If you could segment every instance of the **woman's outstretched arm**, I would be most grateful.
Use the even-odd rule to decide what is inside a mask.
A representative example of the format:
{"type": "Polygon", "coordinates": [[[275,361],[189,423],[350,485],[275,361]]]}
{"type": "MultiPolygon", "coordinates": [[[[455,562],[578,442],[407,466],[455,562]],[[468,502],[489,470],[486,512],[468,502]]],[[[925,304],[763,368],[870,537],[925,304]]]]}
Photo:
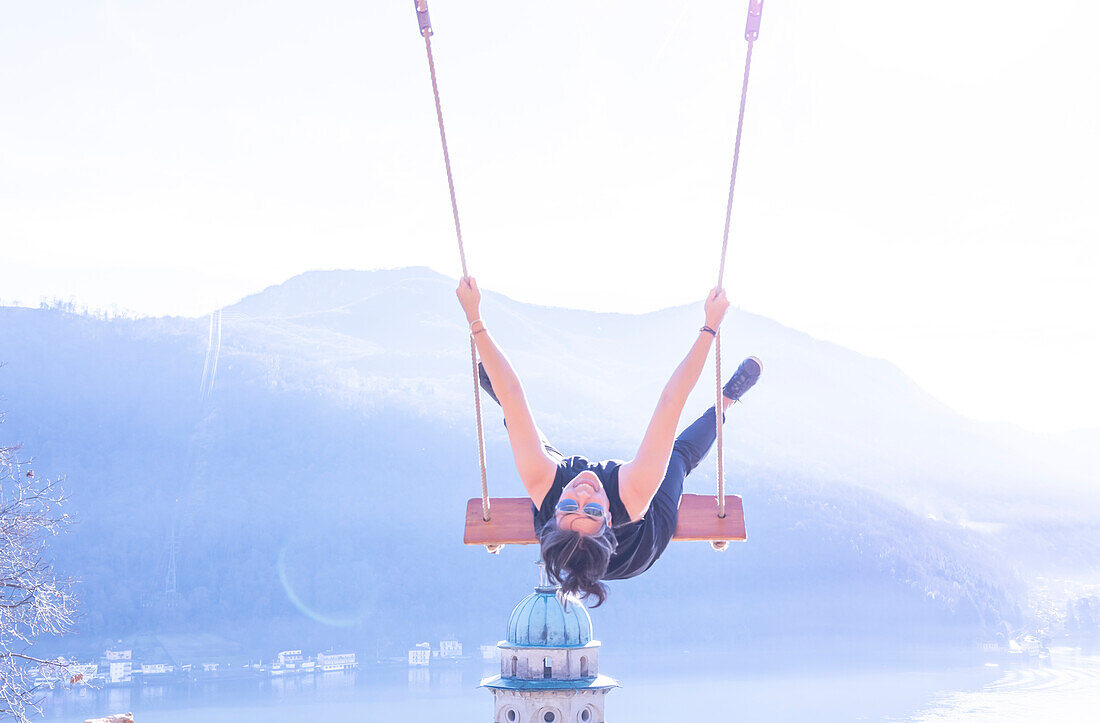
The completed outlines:
{"type": "MultiPolygon", "coordinates": [[[[619,473],[621,499],[632,520],[640,519],[648,510],[651,501],[664,477],[675,440],[677,426],[688,396],[695,386],[707,359],[714,338],[712,334],[701,330],[687,355],[676,369],[664,388],[637,453],[633,460],[623,465],[619,473]]],[[[717,330],[729,305],[724,291],[716,287],[709,295],[705,303],[705,326],[717,330]]]]}
{"type": "Polygon", "coordinates": [[[470,323],[477,352],[503,409],[512,452],[521,479],[533,502],[540,506],[553,483],[558,465],[546,452],[519,379],[505,356],[495,342],[480,316],[480,292],[473,277],[460,280],[456,293],[470,323]]]}

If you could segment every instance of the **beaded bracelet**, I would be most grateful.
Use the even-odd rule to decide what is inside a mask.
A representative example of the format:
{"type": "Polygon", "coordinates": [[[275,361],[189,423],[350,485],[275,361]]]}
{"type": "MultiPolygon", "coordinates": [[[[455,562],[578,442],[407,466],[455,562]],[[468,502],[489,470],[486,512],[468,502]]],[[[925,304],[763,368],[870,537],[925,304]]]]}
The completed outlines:
{"type": "Polygon", "coordinates": [[[717,336],[717,332],[709,326],[705,325],[698,331],[708,333],[715,337],[717,336]]]}

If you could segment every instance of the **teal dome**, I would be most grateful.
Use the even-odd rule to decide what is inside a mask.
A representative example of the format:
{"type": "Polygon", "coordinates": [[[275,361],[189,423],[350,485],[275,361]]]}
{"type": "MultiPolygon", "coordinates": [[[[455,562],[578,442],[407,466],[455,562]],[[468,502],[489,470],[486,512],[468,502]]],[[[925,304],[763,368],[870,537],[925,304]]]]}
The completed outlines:
{"type": "Polygon", "coordinates": [[[525,647],[582,647],[592,641],[592,623],[587,608],[579,602],[571,601],[564,605],[559,600],[554,587],[540,586],[517,605],[513,611],[508,623],[507,642],[513,645],[525,647]]]}

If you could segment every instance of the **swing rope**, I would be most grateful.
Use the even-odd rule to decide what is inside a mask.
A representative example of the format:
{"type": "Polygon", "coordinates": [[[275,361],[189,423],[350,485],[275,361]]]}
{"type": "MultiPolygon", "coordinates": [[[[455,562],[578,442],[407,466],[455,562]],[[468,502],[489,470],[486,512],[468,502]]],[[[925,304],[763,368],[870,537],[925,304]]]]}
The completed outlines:
{"type": "MultiPolygon", "coordinates": [[[[763,0],[750,0],[745,35],[747,42],[747,49],[735,141],[720,260],[717,286],[721,288],[723,283],[732,214],[735,187],[751,63],[753,44],[758,37],[763,0]]],[[[721,329],[715,335],[716,404],[715,409],[716,434],[718,518],[726,518],[723,442],[721,347],[721,329]]]]}
{"type": "MultiPolygon", "coordinates": [[[[414,0],[421,34],[424,39],[432,86],[453,215],[462,272],[464,279],[469,277],[450,160],[435,66],[431,46],[432,30],[426,0],[414,0]]],[[[485,522],[491,521],[490,504],[487,483],[487,473],[484,434],[477,362],[477,353],[473,333],[470,333],[470,350],[474,395],[482,496],[482,517],[485,522]]]]}
{"type": "MultiPolygon", "coordinates": [[[[753,45],[758,36],[763,0],[749,0],[745,37],[748,44],[742,86],[722,244],[717,285],[721,288],[724,278],[735,186],[739,157],[753,45]]],[[[430,38],[433,34],[426,0],[414,0],[421,34],[424,39],[432,85],[463,278],[468,278],[468,272],[439,91],[430,38]]],[[[716,401],[715,410],[717,452],[717,497],[719,518],[726,518],[722,414],[721,330],[715,336],[716,401]]],[[[482,519],[489,523],[491,516],[488,492],[484,434],[475,342],[471,332],[470,346],[482,495],[482,519]]],[[[712,543],[718,549],[724,549],[725,543],[712,543]]]]}

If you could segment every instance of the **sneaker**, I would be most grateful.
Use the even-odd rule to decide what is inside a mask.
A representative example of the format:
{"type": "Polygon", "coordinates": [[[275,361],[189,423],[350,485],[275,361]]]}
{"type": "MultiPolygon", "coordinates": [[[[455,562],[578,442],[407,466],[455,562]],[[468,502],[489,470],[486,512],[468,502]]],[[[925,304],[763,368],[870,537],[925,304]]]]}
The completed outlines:
{"type": "Polygon", "coordinates": [[[489,397],[499,405],[500,403],[493,389],[489,377],[484,369],[482,362],[478,361],[478,373],[480,385],[489,397]]]}
{"type": "Polygon", "coordinates": [[[750,356],[744,360],[723,388],[723,395],[727,398],[736,401],[756,383],[762,371],[762,364],[758,358],[750,356]]]}

